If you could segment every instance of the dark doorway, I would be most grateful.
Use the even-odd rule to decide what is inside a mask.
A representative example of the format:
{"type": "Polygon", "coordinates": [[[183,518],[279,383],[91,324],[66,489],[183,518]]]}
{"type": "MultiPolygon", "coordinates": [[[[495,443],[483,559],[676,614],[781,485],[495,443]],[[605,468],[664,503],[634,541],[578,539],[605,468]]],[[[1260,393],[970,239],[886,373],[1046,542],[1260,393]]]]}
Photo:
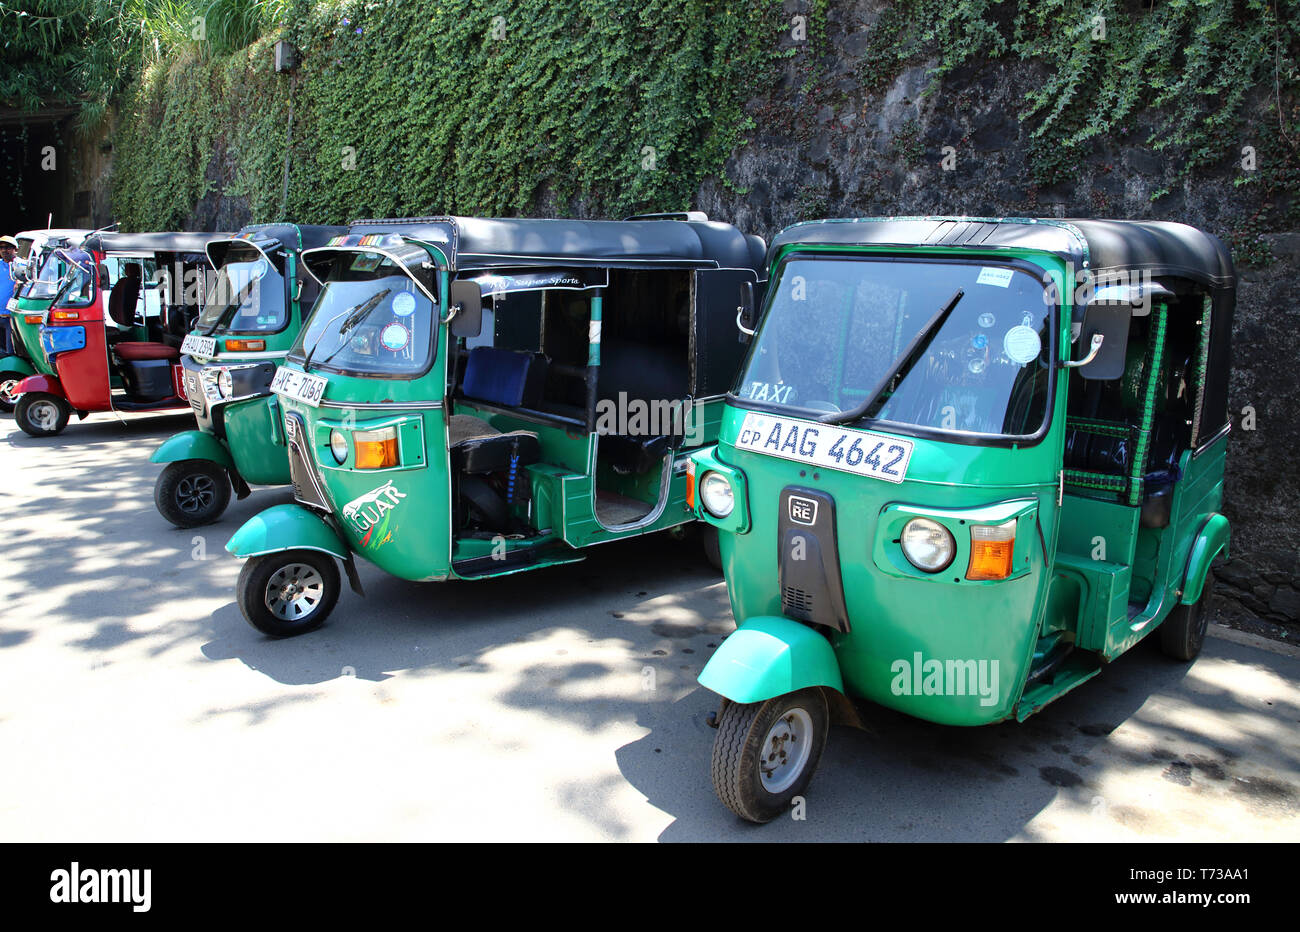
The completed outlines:
{"type": "Polygon", "coordinates": [[[44,116],[0,113],[0,204],[0,235],[11,235],[25,230],[46,228],[51,222],[54,227],[71,227],[73,218],[62,216],[64,200],[63,181],[71,177],[72,155],[69,145],[71,130],[66,116],[44,116]],[[56,170],[43,170],[42,162],[47,160],[52,150],[56,170]]]}

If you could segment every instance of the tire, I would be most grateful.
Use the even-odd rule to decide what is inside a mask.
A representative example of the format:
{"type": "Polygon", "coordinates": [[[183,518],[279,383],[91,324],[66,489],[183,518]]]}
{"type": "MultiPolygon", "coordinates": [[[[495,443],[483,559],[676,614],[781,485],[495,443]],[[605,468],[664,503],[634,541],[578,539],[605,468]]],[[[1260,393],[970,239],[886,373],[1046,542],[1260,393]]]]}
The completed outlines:
{"type": "Polygon", "coordinates": [[[1168,656],[1179,661],[1190,661],[1200,654],[1208,627],[1209,615],[1208,604],[1214,578],[1208,572],[1198,601],[1189,605],[1178,604],[1159,627],[1160,648],[1168,656]]]}
{"type": "Polygon", "coordinates": [[[794,798],[804,793],[815,771],[825,745],[829,719],[825,697],[819,688],[808,688],[759,703],[745,704],[728,703],[720,718],[712,755],[712,780],[715,792],[721,801],[738,816],[751,822],[765,823],[788,811],[794,798]],[[761,763],[774,761],[773,754],[780,754],[785,763],[765,775],[761,763]]]}
{"type": "Polygon", "coordinates": [[[700,537],[706,559],[711,566],[719,572],[724,572],[720,552],[719,528],[703,522],[700,529],[700,537]]]}
{"type": "Polygon", "coordinates": [[[29,435],[35,437],[50,437],[61,433],[67,425],[72,410],[65,400],[46,393],[28,392],[19,397],[15,409],[15,419],[22,430],[29,435]]]}
{"type": "Polygon", "coordinates": [[[9,370],[0,371],[0,413],[9,414],[13,413],[17,403],[9,396],[9,392],[25,377],[23,373],[9,370]]]}
{"type": "Polygon", "coordinates": [[[318,628],[331,612],[340,594],[340,575],[333,556],[317,551],[296,549],[249,558],[240,572],[237,586],[237,601],[246,620],[257,630],[271,637],[282,638],[300,635],[318,628]],[[284,587],[305,583],[309,590],[296,599],[284,599],[284,587]]]}
{"type": "Polygon", "coordinates": [[[193,459],[169,463],[160,474],[155,485],[154,496],[157,509],[170,523],[179,528],[197,527],[217,520],[229,504],[231,493],[231,483],[226,469],[208,460],[193,459]]]}

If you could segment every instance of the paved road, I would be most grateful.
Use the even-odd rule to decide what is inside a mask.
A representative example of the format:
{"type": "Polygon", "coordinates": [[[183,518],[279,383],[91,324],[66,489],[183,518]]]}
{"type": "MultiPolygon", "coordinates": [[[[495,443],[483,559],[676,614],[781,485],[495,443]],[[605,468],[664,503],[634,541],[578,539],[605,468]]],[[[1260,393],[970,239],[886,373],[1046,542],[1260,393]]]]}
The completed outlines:
{"type": "Polygon", "coordinates": [[[131,417],[124,423],[100,414],[51,441],[34,441],[0,418],[0,470],[7,570],[0,621],[0,840],[748,840],[1296,840],[1300,794],[1300,659],[1218,636],[1192,667],[1169,662],[1152,648],[1140,648],[1028,722],[967,730],[938,727],[879,710],[869,712],[870,732],[836,728],[808,798],[806,821],[780,820],[762,828],[740,823],[714,799],[708,781],[713,696],[694,682],[712,649],[733,626],[724,586],[692,548],[663,537],[599,548],[583,563],[481,583],[409,584],[363,566],[367,601],[345,592],[330,624],[305,638],[272,642],[249,628],[232,601],[239,564],[221,548],[244,518],[290,497],[282,490],[259,491],[202,532],[178,532],[154,511],[150,451],[188,419],[131,417]]]}

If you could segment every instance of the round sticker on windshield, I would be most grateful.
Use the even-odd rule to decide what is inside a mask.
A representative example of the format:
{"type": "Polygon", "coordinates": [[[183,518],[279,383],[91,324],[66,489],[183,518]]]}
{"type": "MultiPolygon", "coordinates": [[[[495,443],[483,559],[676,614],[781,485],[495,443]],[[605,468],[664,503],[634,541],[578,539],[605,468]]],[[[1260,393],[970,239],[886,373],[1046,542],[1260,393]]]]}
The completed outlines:
{"type": "Polygon", "coordinates": [[[1017,325],[1006,332],[1004,339],[1004,352],[1007,357],[1019,364],[1025,364],[1037,358],[1041,350],[1041,340],[1037,332],[1029,326],[1017,325]]]}
{"type": "Polygon", "coordinates": [[[392,310],[395,315],[400,316],[408,316],[415,312],[416,306],[416,302],[414,296],[406,291],[397,295],[392,302],[392,310]]]}
{"type": "Polygon", "coordinates": [[[380,335],[380,341],[384,348],[394,352],[404,349],[410,343],[410,332],[401,324],[394,322],[385,326],[380,335]]]}
{"type": "Polygon", "coordinates": [[[991,312],[985,312],[980,314],[977,320],[979,325],[983,329],[990,329],[996,324],[996,318],[991,312]]]}

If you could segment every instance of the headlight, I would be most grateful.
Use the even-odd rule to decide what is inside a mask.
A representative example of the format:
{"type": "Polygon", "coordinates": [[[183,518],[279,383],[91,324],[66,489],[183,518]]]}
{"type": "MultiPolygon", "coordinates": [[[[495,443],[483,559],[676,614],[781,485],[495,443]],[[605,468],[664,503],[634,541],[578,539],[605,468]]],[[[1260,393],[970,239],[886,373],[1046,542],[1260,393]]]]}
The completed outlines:
{"type": "Polygon", "coordinates": [[[955,555],[955,544],[952,534],[941,524],[928,518],[913,518],[903,528],[900,541],[905,556],[914,566],[923,571],[933,573],[941,571],[951,563],[955,555]]]}
{"type": "Polygon", "coordinates": [[[233,396],[233,380],[229,370],[224,368],[219,370],[217,377],[217,384],[218,390],[222,397],[227,399],[233,396]]]}
{"type": "Polygon", "coordinates": [[[718,518],[726,518],[734,508],[734,495],[729,481],[723,476],[717,472],[710,471],[704,474],[699,483],[699,493],[702,504],[709,513],[718,518]]]}
{"type": "Polygon", "coordinates": [[[330,450],[337,463],[341,465],[346,461],[348,453],[348,447],[345,435],[340,431],[336,429],[331,431],[329,442],[330,450]]]}

